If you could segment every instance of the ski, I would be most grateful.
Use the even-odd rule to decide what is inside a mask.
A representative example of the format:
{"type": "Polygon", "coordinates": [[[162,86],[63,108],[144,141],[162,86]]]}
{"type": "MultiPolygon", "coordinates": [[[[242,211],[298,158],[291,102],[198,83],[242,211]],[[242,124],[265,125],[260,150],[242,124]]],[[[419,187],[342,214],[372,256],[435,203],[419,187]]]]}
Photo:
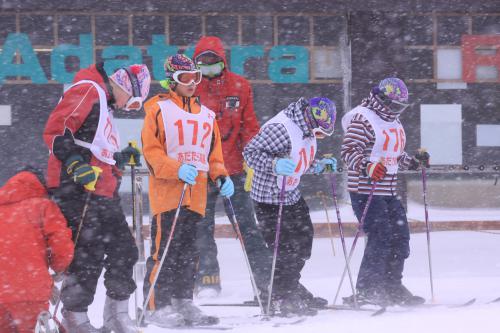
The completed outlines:
{"type": "Polygon", "coordinates": [[[496,303],[500,302],[500,297],[497,298],[487,303],[489,304],[496,303]]]}
{"type": "Polygon", "coordinates": [[[308,318],[304,317],[290,322],[282,322],[274,323],[272,327],[281,327],[289,325],[294,325],[299,324],[303,322],[308,318]]]}
{"type": "Polygon", "coordinates": [[[356,308],[346,305],[328,305],[325,309],[335,310],[342,311],[352,311],[365,312],[369,312],[376,313],[386,308],[369,309],[371,308],[362,308],[360,307],[356,308]]]}
{"type": "MultiPolygon", "coordinates": [[[[231,330],[235,328],[236,327],[228,326],[221,326],[217,325],[211,326],[198,326],[188,325],[184,325],[182,326],[178,326],[171,329],[174,330],[215,330],[222,331],[231,330]]],[[[140,327],[139,331],[142,333],[150,326],[148,325],[146,326],[140,327]]],[[[158,327],[160,326],[150,325],[154,327],[158,327]]]]}
{"type": "MultiPolygon", "coordinates": [[[[473,298],[463,303],[453,304],[446,304],[432,303],[422,304],[411,306],[401,306],[398,308],[405,310],[423,309],[428,308],[442,307],[446,307],[451,309],[456,308],[462,308],[467,307],[475,303],[477,298],[473,298]]],[[[371,316],[378,316],[384,313],[385,313],[388,309],[390,313],[390,308],[384,307],[383,307],[378,310],[374,312],[371,316]]]]}
{"type": "Polygon", "coordinates": [[[247,301],[248,302],[238,303],[213,303],[201,304],[200,306],[219,307],[257,307],[259,306],[257,302],[247,301]]]}
{"type": "Polygon", "coordinates": [[[441,307],[456,308],[467,307],[475,303],[477,298],[473,298],[463,303],[451,304],[430,303],[426,303],[414,306],[408,306],[407,308],[411,309],[414,308],[426,308],[441,307]]]}

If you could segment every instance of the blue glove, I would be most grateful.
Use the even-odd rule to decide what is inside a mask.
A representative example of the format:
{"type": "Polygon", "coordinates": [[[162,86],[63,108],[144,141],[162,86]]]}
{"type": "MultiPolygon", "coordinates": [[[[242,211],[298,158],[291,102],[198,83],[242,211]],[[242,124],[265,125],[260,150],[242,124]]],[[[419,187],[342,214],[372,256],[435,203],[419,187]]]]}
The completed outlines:
{"type": "Polygon", "coordinates": [[[315,164],[314,173],[316,174],[320,174],[326,171],[335,172],[337,169],[337,161],[336,159],[332,157],[327,157],[329,158],[323,158],[317,162],[316,166],[315,164]]]}
{"type": "Polygon", "coordinates": [[[195,180],[198,174],[198,172],[195,166],[187,164],[184,164],[179,168],[178,173],[178,178],[186,183],[190,185],[195,185],[196,181],[195,180]]]}
{"type": "Polygon", "coordinates": [[[293,175],[296,167],[296,164],[292,159],[288,158],[280,158],[276,161],[275,166],[275,173],[279,175],[282,175],[289,176],[293,175]]]}
{"type": "Polygon", "coordinates": [[[234,193],[234,185],[230,177],[228,176],[223,179],[221,178],[217,179],[217,186],[218,186],[220,190],[220,194],[225,197],[231,197],[234,193]]]}

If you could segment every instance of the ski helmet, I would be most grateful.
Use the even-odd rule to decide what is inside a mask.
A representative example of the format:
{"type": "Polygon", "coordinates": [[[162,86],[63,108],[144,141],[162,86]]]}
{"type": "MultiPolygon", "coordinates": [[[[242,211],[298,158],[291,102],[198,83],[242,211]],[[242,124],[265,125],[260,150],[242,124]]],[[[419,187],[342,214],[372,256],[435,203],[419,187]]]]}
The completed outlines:
{"type": "Polygon", "coordinates": [[[131,96],[127,103],[123,109],[127,111],[132,110],[139,110],[142,108],[142,104],[146,99],[149,93],[151,78],[149,71],[146,65],[140,64],[137,64],[122,68],[113,73],[109,78],[131,96]]]}
{"type": "Polygon", "coordinates": [[[325,97],[315,97],[309,100],[309,105],[306,110],[305,113],[306,122],[308,123],[314,134],[322,134],[327,136],[331,136],[334,131],[334,126],[336,118],[336,107],[334,102],[329,99],[325,97]]]}
{"type": "Polygon", "coordinates": [[[383,104],[387,109],[393,113],[398,114],[402,113],[409,105],[407,100],[409,99],[407,86],[405,84],[401,79],[397,78],[387,78],[382,80],[376,88],[375,94],[374,94],[381,104],[383,104]]]}
{"type": "Polygon", "coordinates": [[[183,54],[176,54],[176,55],[168,57],[164,63],[164,67],[166,76],[166,80],[162,82],[162,86],[169,90],[169,85],[176,84],[189,85],[193,83],[198,84],[201,82],[202,75],[201,72],[190,58],[183,54]]]}

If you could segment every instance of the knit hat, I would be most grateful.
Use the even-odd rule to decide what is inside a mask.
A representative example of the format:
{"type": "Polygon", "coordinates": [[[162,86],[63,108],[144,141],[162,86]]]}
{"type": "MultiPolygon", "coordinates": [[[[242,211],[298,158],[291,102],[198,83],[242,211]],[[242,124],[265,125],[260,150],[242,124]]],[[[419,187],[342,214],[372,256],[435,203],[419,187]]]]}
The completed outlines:
{"type": "Polygon", "coordinates": [[[109,78],[121,88],[131,96],[136,97],[140,97],[144,101],[145,101],[149,93],[151,78],[149,71],[146,65],[140,64],[135,64],[118,70],[113,73],[109,78]]]}

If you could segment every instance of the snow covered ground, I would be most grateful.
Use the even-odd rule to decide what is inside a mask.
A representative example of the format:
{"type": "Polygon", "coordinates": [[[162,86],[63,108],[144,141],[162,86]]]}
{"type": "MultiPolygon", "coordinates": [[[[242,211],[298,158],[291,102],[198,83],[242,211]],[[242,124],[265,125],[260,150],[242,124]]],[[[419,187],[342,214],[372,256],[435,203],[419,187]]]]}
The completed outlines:
{"type": "MultiPolygon", "coordinates": [[[[486,303],[500,296],[500,234],[493,232],[436,232],[431,235],[436,303],[450,304],[461,303],[472,298],[477,298],[476,304],[465,308],[436,307],[428,309],[394,309],[378,317],[371,317],[366,312],[336,311],[328,310],[320,312],[317,316],[308,318],[301,324],[273,327],[274,322],[262,322],[256,315],[260,314],[258,308],[203,307],[204,311],[219,316],[221,320],[220,326],[234,326],[233,332],[238,333],[259,331],[260,333],[271,332],[371,332],[396,333],[491,332],[498,332],[500,323],[500,303],[490,304],[486,303]]],[[[315,239],[312,257],[304,268],[302,281],[313,293],[325,297],[332,303],[343,267],[343,259],[339,240],[335,238],[336,256],[333,256],[330,239],[315,239]]],[[[208,300],[197,300],[198,303],[218,302],[241,302],[252,298],[252,290],[238,240],[230,239],[217,239],[223,291],[218,299],[208,300]]],[[[404,282],[411,291],[430,300],[430,293],[426,241],[425,234],[413,234],[411,242],[412,254],[406,265],[404,282]]],[[[92,323],[99,326],[102,322],[102,312],[105,291],[101,279],[96,298],[89,311],[92,323]]],[[[354,273],[357,273],[363,249],[363,242],[358,242],[353,264],[354,273]]],[[[168,330],[151,326],[143,330],[144,333],[164,332],[168,330]]],[[[341,296],[350,295],[349,286],[346,280],[341,296]]],[[[134,302],[131,298],[130,313],[134,314],[134,302]]],[[[348,239],[349,247],[352,239],[348,239]]]]}

